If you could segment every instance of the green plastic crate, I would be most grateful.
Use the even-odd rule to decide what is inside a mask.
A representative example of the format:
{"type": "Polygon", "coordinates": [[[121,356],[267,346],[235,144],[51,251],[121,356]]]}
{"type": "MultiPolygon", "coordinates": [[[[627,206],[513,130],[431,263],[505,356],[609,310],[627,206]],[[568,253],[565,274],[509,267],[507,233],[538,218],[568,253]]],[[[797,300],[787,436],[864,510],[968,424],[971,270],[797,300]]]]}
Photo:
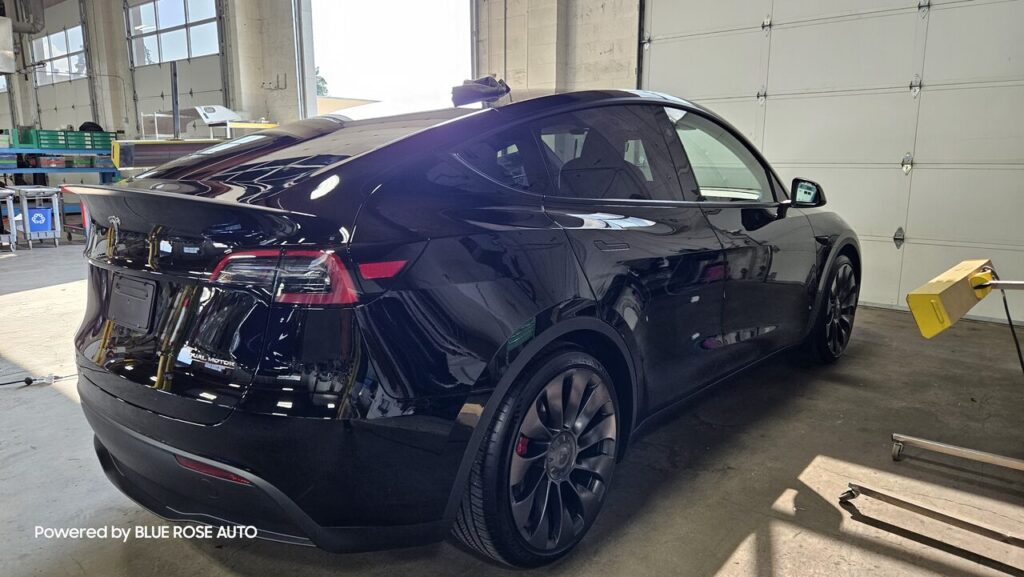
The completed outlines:
{"type": "Polygon", "coordinates": [[[88,148],[88,144],[92,141],[86,136],[87,133],[76,131],[66,131],[65,133],[66,143],[68,148],[88,148]]]}
{"type": "Polygon", "coordinates": [[[65,131],[65,137],[68,148],[74,148],[104,150],[110,149],[112,141],[117,134],[110,132],[97,132],[65,131]]]}

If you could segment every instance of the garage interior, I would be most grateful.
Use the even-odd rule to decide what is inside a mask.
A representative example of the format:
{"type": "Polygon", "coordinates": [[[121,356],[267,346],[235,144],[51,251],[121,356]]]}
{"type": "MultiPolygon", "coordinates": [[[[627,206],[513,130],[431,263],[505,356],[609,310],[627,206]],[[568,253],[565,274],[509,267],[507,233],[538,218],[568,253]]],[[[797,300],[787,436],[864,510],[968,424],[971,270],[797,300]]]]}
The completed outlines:
{"type": "MultiPolygon", "coordinates": [[[[88,153],[88,171],[68,165],[46,174],[46,185],[108,182],[146,170],[147,141],[169,143],[175,136],[212,142],[319,114],[388,111],[387,105],[442,107],[453,85],[486,75],[504,79],[519,98],[574,90],[616,88],[668,93],[707,107],[729,121],[762,152],[786,183],[800,175],[822,183],[832,209],[859,234],[863,270],[857,326],[844,360],[833,366],[813,366],[795,354],[772,359],[689,402],[630,447],[598,523],[570,557],[534,572],[555,575],[1024,575],[1024,480],[1023,471],[907,447],[905,459],[893,461],[891,433],[911,435],[1018,459],[1024,458],[1024,382],[1006,316],[1024,320],[1024,293],[990,294],[961,321],[934,339],[923,339],[906,304],[906,294],[965,259],[990,259],[1003,280],[1024,280],[1024,39],[1024,0],[461,0],[365,3],[331,0],[4,0],[15,71],[1,76],[0,127],[8,134],[63,130],[94,121],[135,155],[138,165],[99,164],[111,150],[88,153]],[[989,529],[988,535],[867,496],[839,503],[851,482],[989,529]],[[234,115],[219,122],[187,111],[218,106],[234,115]],[[439,65],[448,47],[422,48],[444,37],[459,53],[439,65]],[[175,128],[174,107],[185,113],[175,128]]],[[[81,205],[66,194],[50,216],[64,220],[58,235],[0,248],[0,382],[56,374],[57,381],[0,387],[0,575],[400,575],[484,575],[512,573],[467,553],[453,543],[391,551],[342,555],[259,540],[50,540],[33,536],[34,526],[160,525],[165,522],[121,495],[96,464],[91,431],[78,406],[72,338],[87,306],[81,205]]],[[[170,146],[154,155],[164,161],[197,150],[170,146]]]]}

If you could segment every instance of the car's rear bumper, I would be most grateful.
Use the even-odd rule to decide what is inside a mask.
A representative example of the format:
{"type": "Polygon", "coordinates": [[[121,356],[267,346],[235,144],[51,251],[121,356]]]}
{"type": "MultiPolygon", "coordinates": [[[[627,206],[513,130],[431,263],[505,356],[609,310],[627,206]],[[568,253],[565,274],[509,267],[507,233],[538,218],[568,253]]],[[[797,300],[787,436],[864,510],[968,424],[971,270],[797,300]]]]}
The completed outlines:
{"type": "MultiPolygon", "coordinates": [[[[142,434],[106,416],[101,405],[109,400],[121,403],[82,377],[79,384],[84,413],[94,431],[96,452],[107,476],[122,492],[142,506],[165,519],[219,526],[237,525],[252,526],[258,530],[258,537],[287,543],[313,545],[334,552],[353,552],[411,546],[439,541],[445,538],[450,525],[442,520],[406,525],[372,526],[325,526],[318,523],[290,497],[271,483],[247,470],[209,459],[142,434]],[[243,484],[211,476],[184,467],[175,459],[176,455],[211,465],[246,479],[250,484],[243,484]]],[[[386,494],[381,494],[382,507],[386,507],[386,494]]],[[[344,493],[344,488],[339,488],[339,497],[344,493]]]]}

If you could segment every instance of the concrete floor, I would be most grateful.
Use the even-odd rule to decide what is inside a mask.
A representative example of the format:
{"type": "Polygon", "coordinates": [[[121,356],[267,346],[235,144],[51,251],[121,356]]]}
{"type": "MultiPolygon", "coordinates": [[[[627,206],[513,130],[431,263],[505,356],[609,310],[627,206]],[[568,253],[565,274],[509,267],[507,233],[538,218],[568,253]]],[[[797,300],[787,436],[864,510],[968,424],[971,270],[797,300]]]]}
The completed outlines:
{"type": "MultiPolygon", "coordinates": [[[[1024,551],[862,497],[855,501],[858,517],[838,507],[836,498],[851,481],[898,494],[908,500],[1005,531],[1024,535],[1024,475],[913,451],[902,463],[890,461],[888,434],[898,431],[1024,458],[1024,387],[1006,327],[966,321],[930,343],[919,337],[908,313],[862,308],[848,357],[834,367],[818,367],[790,359],[775,360],[704,396],[636,444],[618,470],[609,502],[592,532],[571,557],[539,573],[554,575],[664,576],[963,575],[1024,574],[1024,551]]],[[[372,554],[342,555],[260,541],[145,540],[51,540],[34,537],[34,527],[160,526],[163,522],[125,498],[106,480],[93,454],[90,430],[79,410],[74,378],[49,386],[0,388],[0,575],[308,575],[511,575],[448,544],[372,554]]],[[[74,373],[71,337],[84,308],[85,283],[80,245],[0,254],[0,383],[29,373],[74,373]]]]}

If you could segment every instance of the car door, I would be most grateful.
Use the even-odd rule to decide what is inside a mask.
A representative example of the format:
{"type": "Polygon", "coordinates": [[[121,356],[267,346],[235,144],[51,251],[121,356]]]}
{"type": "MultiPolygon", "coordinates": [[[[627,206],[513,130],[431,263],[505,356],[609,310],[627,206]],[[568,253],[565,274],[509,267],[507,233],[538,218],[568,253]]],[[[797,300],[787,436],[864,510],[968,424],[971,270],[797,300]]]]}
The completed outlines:
{"type": "Polygon", "coordinates": [[[720,122],[697,112],[669,107],[666,111],[683,152],[684,172],[692,172],[701,206],[724,248],[727,265],[721,346],[731,371],[799,340],[807,327],[815,293],[813,283],[816,273],[816,242],[808,219],[798,210],[790,208],[783,189],[772,172],[753,149],[720,122]]]}
{"type": "Polygon", "coordinates": [[[705,384],[719,370],[715,346],[720,329],[725,265],[720,244],[695,198],[686,203],[667,146],[672,134],[663,108],[649,105],[617,105],[583,109],[540,119],[530,125],[551,173],[552,191],[544,198],[545,211],[563,227],[591,285],[603,315],[633,339],[642,358],[648,409],[659,408],[705,384]]]}

